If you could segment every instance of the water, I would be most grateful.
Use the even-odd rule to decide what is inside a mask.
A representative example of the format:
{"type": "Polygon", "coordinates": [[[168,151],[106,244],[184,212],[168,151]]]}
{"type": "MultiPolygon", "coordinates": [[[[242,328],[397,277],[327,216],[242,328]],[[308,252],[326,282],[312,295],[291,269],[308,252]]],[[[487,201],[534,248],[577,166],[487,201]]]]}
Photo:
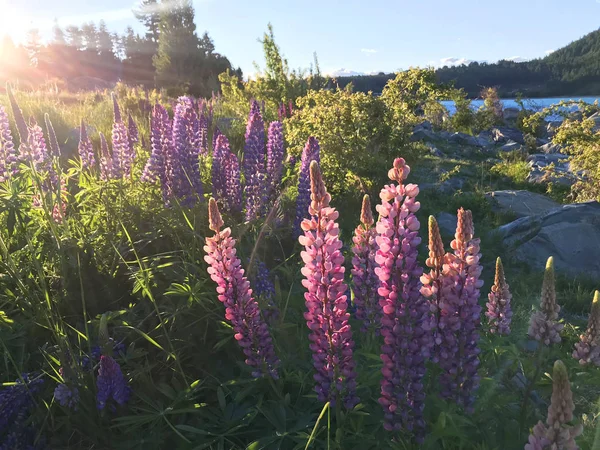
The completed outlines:
{"type": "MultiPolygon", "coordinates": [[[[567,101],[572,100],[577,101],[582,100],[587,103],[591,104],[596,101],[600,102],[600,97],[553,97],[551,98],[547,98],[529,99],[523,100],[525,106],[528,110],[537,111],[562,101],[567,101]]],[[[508,108],[512,107],[521,109],[520,108],[515,99],[502,99],[501,102],[504,108],[508,108]]],[[[455,112],[454,101],[442,101],[441,103],[446,107],[451,115],[455,112]]],[[[476,111],[479,107],[483,105],[483,100],[479,99],[471,101],[471,108],[476,111]]],[[[560,120],[560,116],[548,117],[547,120],[560,120]]],[[[574,110],[578,108],[574,106],[568,109],[574,110]]]]}

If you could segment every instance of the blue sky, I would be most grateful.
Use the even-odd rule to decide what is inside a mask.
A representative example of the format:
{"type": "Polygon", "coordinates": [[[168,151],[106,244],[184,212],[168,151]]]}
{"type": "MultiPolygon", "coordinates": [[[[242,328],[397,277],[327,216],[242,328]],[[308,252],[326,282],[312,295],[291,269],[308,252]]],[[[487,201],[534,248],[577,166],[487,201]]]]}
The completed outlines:
{"type": "MultiPolygon", "coordinates": [[[[502,1],[480,0],[348,0],[344,1],[282,0],[194,0],[198,32],[209,31],[218,51],[227,56],[235,66],[241,66],[246,74],[254,73],[253,61],[263,62],[259,38],[264,32],[269,22],[273,24],[277,41],[293,68],[307,68],[312,60],[312,53],[317,51],[322,71],[332,73],[341,70],[365,73],[384,71],[388,72],[413,66],[439,65],[467,60],[490,61],[512,58],[531,59],[563,46],[600,26],[600,0],[506,0],[502,1]]],[[[21,40],[26,29],[36,27],[47,33],[56,17],[62,25],[104,19],[112,31],[123,31],[128,24],[143,32],[130,11],[135,4],[133,0],[0,0],[0,34],[7,31],[21,40]]]]}

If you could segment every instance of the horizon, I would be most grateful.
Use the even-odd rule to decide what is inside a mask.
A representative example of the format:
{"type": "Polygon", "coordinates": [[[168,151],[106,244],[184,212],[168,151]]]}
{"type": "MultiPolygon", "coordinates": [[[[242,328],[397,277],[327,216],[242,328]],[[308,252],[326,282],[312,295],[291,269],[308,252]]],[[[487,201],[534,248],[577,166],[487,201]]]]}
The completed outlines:
{"type": "MultiPolygon", "coordinates": [[[[537,0],[525,5],[509,0],[499,10],[468,0],[459,5],[449,5],[439,0],[429,0],[420,6],[407,1],[395,6],[391,0],[382,0],[365,5],[353,0],[338,11],[335,3],[322,5],[319,13],[299,5],[281,5],[281,10],[274,10],[264,1],[248,5],[237,0],[230,2],[233,7],[224,8],[222,3],[215,0],[195,0],[193,2],[198,36],[206,31],[213,40],[217,52],[227,57],[234,67],[241,67],[246,77],[256,75],[255,62],[261,69],[264,64],[260,40],[269,22],[273,25],[276,41],[289,63],[290,68],[303,69],[309,68],[316,52],[322,73],[331,76],[365,75],[394,72],[412,67],[439,67],[466,64],[474,61],[492,63],[500,60],[525,61],[543,57],[599,28],[595,19],[600,11],[600,0],[585,1],[576,12],[563,2],[537,0]],[[495,15],[491,21],[479,20],[476,27],[459,25],[448,35],[446,26],[456,20],[467,23],[486,14],[495,15]],[[511,5],[519,7],[519,19],[510,21],[511,5]],[[394,29],[388,26],[392,23],[400,24],[394,29]],[[340,20],[330,20],[335,13],[340,20]],[[354,30],[361,26],[361,34],[354,30]]],[[[133,15],[137,0],[125,7],[117,0],[107,0],[101,5],[83,2],[73,5],[64,0],[57,0],[51,4],[36,0],[19,3],[13,0],[0,0],[0,10],[5,12],[0,19],[0,29],[16,43],[24,43],[29,30],[38,29],[45,40],[49,40],[55,21],[62,27],[104,20],[111,32],[123,33],[128,25],[137,33],[143,35],[144,27],[133,15]]]]}

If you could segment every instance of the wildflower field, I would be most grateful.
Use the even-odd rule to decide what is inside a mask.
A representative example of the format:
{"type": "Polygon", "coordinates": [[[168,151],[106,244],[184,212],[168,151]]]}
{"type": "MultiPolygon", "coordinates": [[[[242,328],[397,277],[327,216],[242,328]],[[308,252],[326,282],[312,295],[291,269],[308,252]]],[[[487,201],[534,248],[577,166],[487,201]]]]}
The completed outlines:
{"type": "MultiPolygon", "coordinates": [[[[7,90],[0,103],[0,449],[417,449],[600,449],[600,296],[597,283],[555,277],[553,257],[540,274],[511,259],[490,231],[498,220],[475,191],[446,196],[441,192],[420,193],[417,177],[431,167],[418,144],[408,142],[405,133],[416,123],[398,99],[392,80],[381,101],[369,95],[344,91],[311,91],[289,103],[240,98],[234,85],[209,99],[177,98],[120,85],[113,91],[81,95],[68,103],[64,98],[7,90]],[[442,233],[434,214],[450,207],[456,216],[455,234],[442,233]],[[389,98],[397,102],[391,117],[381,108],[389,98]],[[375,152],[357,152],[366,139],[375,152]]],[[[419,105],[438,106],[436,93],[418,90],[419,105]]]]}

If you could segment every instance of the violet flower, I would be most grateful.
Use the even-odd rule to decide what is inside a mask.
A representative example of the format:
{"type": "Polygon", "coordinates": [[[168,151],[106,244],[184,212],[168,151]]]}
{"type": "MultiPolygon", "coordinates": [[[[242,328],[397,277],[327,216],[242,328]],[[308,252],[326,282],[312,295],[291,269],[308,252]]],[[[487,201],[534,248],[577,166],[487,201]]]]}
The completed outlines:
{"type": "Polygon", "coordinates": [[[113,167],[113,163],[114,161],[113,156],[109,150],[108,145],[103,133],[99,132],[100,142],[100,169],[101,179],[105,181],[115,178],[115,175],[113,167]]]}
{"type": "Polygon", "coordinates": [[[495,281],[488,296],[487,310],[486,315],[488,317],[490,334],[509,335],[512,315],[511,304],[511,300],[512,296],[509,289],[509,285],[506,283],[503,266],[499,256],[496,263],[495,281]]]}
{"type": "Polygon", "coordinates": [[[212,280],[217,283],[218,299],[226,306],[225,318],[232,325],[235,338],[246,356],[246,364],[252,368],[254,377],[269,376],[278,379],[277,368],[279,361],[275,353],[272,339],[267,326],[261,315],[258,304],[252,295],[252,290],[241,266],[241,262],[236,253],[235,245],[236,241],[231,237],[231,228],[221,229],[224,224],[215,199],[211,198],[209,202],[209,226],[216,234],[212,237],[207,237],[204,249],[207,254],[204,258],[209,265],[208,270],[212,280]]]}
{"type": "Polygon", "coordinates": [[[91,170],[95,168],[95,157],[93,147],[91,142],[88,136],[85,124],[83,118],[80,125],[80,139],[78,147],[78,152],[81,159],[82,169],[86,170],[91,170]]]}
{"type": "Polygon", "coordinates": [[[18,159],[9,124],[8,114],[6,112],[3,106],[0,105],[0,183],[5,181],[18,173],[18,165],[17,167],[18,159]]]}
{"type": "Polygon", "coordinates": [[[128,401],[130,394],[130,389],[118,363],[111,356],[101,355],[100,360],[97,381],[97,406],[100,410],[104,409],[111,398],[119,405],[123,405],[128,401]]]}
{"type": "Polygon", "coordinates": [[[172,146],[172,124],[167,111],[163,106],[156,104],[152,111],[151,122],[151,154],[147,162],[142,175],[142,181],[147,182],[154,182],[159,181],[161,186],[163,197],[163,201],[167,206],[172,190],[171,182],[170,159],[173,153],[172,146]]]}
{"type": "Polygon", "coordinates": [[[251,221],[261,217],[265,210],[266,190],[265,155],[265,132],[263,119],[258,104],[255,100],[252,104],[246,130],[243,163],[243,168],[245,184],[244,188],[245,198],[246,221],[251,221]]]}
{"type": "Polygon", "coordinates": [[[130,178],[134,157],[133,148],[131,148],[127,129],[123,121],[117,99],[115,94],[112,94],[114,117],[112,132],[112,154],[113,158],[112,165],[112,177],[118,179],[123,177],[130,178]]]}
{"type": "Polygon", "coordinates": [[[279,122],[272,122],[269,127],[268,133],[267,150],[267,168],[266,175],[267,193],[269,204],[273,202],[278,195],[283,172],[284,149],[283,130],[282,124],[279,122]]]}
{"type": "Polygon", "coordinates": [[[559,360],[554,363],[552,381],[553,387],[552,392],[551,403],[548,409],[548,414],[546,422],[546,427],[540,420],[534,427],[527,443],[524,448],[526,450],[576,450],[579,448],[574,439],[581,434],[583,430],[582,425],[572,426],[567,424],[573,420],[573,413],[575,406],[573,402],[566,366],[559,360]]]}
{"type": "Polygon", "coordinates": [[[56,387],[54,393],[54,398],[60,405],[69,409],[77,410],[78,405],[80,398],[79,391],[77,387],[66,383],[59,383],[56,387]]]}
{"type": "Polygon", "coordinates": [[[561,309],[556,300],[553,257],[549,257],[547,261],[543,282],[541,298],[540,309],[532,314],[528,333],[529,337],[536,340],[542,344],[548,346],[562,342],[561,341],[560,333],[563,328],[563,324],[558,323],[558,315],[561,309]]]}
{"type": "Polygon", "coordinates": [[[436,348],[439,365],[442,370],[440,377],[441,395],[461,406],[469,413],[473,412],[474,394],[479,385],[478,367],[480,350],[478,346],[481,308],[478,302],[483,281],[479,279],[482,269],[480,263],[480,240],[473,237],[474,230],[471,212],[461,208],[458,212],[457,229],[451,247],[455,252],[445,254],[443,269],[442,289],[437,337],[441,344],[436,348]]]}
{"type": "Polygon", "coordinates": [[[347,287],[344,281],[344,257],[341,250],[343,244],[339,238],[339,225],[335,222],[340,214],[329,205],[331,197],[327,192],[317,162],[313,161],[310,166],[311,194],[311,202],[308,211],[310,218],[302,220],[301,226],[304,233],[299,239],[300,244],[306,249],[300,253],[305,266],[300,270],[304,277],[302,284],[307,290],[304,295],[307,311],[304,315],[310,332],[310,348],[313,354],[313,364],[316,371],[315,376],[317,397],[320,402],[330,402],[331,406],[341,403],[350,411],[360,401],[356,395],[356,373],[353,355],[354,342],[352,338],[352,331],[349,323],[348,302],[346,293],[347,287]]]}
{"type": "Polygon", "coordinates": [[[404,181],[410,172],[410,168],[402,158],[396,158],[388,174],[389,178],[397,183],[386,185],[380,192],[382,203],[376,207],[380,215],[376,228],[378,234],[376,241],[379,248],[375,259],[379,266],[375,270],[381,283],[378,290],[383,315],[380,332],[383,338],[381,358],[383,362],[380,403],[384,410],[384,428],[389,431],[407,430],[412,433],[418,442],[423,442],[425,428],[423,414],[425,395],[423,383],[426,370],[425,363],[429,358],[432,345],[431,322],[428,303],[420,293],[421,284],[419,279],[423,272],[417,261],[418,247],[421,242],[418,232],[420,225],[415,213],[420,209],[420,203],[415,199],[419,192],[418,186],[413,184],[404,185],[404,181]]]}
{"type": "Polygon", "coordinates": [[[29,421],[32,411],[36,405],[35,398],[40,392],[43,386],[44,380],[40,378],[33,380],[30,375],[24,374],[21,379],[17,380],[15,384],[0,390],[0,448],[8,450],[26,448],[34,449],[40,447],[34,446],[38,432],[30,425],[29,421]]]}
{"type": "Polygon", "coordinates": [[[61,152],[57,137],[53,126],[50,119],[49,115],[46,113],[44,117],[45,122],[48,135],[48,140],[50,151],[50,156],[55,158],[59,158],[61,156],[61,152]]]}
{"type": "Polygon", "coordinates": [[[382,314],[378,296],[379,280],[375,270],[378,266],[375,260],[378,248],[376,241],[377,233],[374,224],[369,195],[364,195],[363,200],[360,219],[361,223],[355,230],[353,239],[354,245],[352,249],[353,255],[352,262],[353,266],[351,271],[352,275],[354,298],[354,303],[356,307],[356,317],[362,321],[361,332],[365,333],[379,329],[382,314]]]}
{"type": "MultiPolygon", "coordinates": [[[[233,214],[237,214],[241,212],[242,208],[242,191],[240,179],[240,165],[237,157],[229,148],[229,144],[226,142],[222,161],[221,162],[221,168],[224,180],[224,196],[222,199],[224,205],[227,211],[233,214]]],[[[225,140],[227,139],[223,134],[218,138],[225,140]]]]}
{"type": "Polygon", "coordinates": [[[198,125],[199,141],[199,152],[200,156],[204,156],[208,155],[208,121],[207,117],[202,113],[199,117],[198,125]]]}
{"type": "Polygon", "coordinates": [[[135,158],[135,145],[139,143],[139,131],[137,125],[132,117],[131,113],[128,113],[128,125],[127,127],[130,150],[132,153],[133,158],[135,158]]]}
{"type": "Polygon", "coordinates": [[[299,237],[302,232],[301,227],[302,220],[307,217],[307,213],[310,202],[310,176],[309,169],[310,165],[313,160],[320,164],[320,148],[317,139],[311,136],[308,140],[305,146],[302,154],[300,170],[299,169],[298,192],[296,203],[296,216],[294,224],[294,234],[299,237]]]}
{"type": "Polygon", "coordinates": [[[263,301],[261,308],[263,315],[268,323],[273,323],[279,318],[280,312],[274,301],[276,293],[275,286],[270,270],[263,261],[255,261],[254,264],[256,269],[250,279],[250,283],[253,288],[254,296],[263,301]]]}
{"type": "Polygon", "coordinates": [[[581,365],[592,364],[600,367],[600,291],[595,291],[595,292],[586,330],[584,334],[580,335],[580,341],[575,344],[575,349],[573,353],[573,357],[578,360],[581,365]]]}

